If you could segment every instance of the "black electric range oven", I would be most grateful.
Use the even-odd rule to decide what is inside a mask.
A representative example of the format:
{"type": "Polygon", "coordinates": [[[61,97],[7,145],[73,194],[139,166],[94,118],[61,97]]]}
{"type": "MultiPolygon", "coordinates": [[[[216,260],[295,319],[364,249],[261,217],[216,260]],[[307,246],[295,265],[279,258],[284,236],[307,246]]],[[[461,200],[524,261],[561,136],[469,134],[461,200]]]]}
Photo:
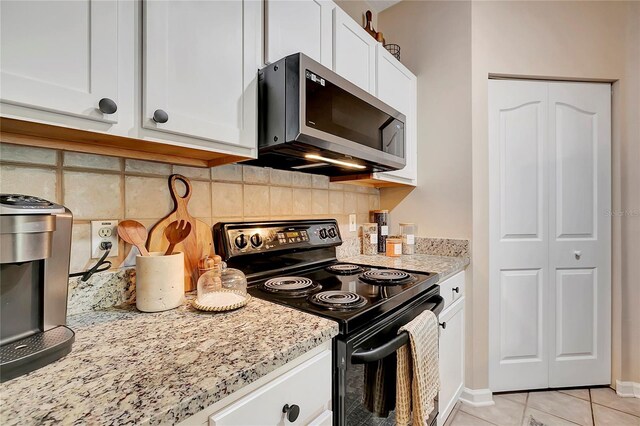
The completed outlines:
{"type": "MultiPolygon", "coordinates": [[[[333,422],[334,426],[377,425],[395,425],[395,412],[391,409],[378,410],[378,414],[372,413],[372,397],[371,374],[375,375],[374,366],[389,365],[388,396],[395,400],[395,377],[393,372],[396,350],[408,342],[408,335],[397,330],[427,309],[439,314],[445,304],[437,286],[438,274],[379,268],[362,265],[339,263],[336,258],[336,247],[342,243],[336,220],[301,220],[303,221],[239,222],[219,223],[214,226],[214,240],[217,253],[221,255],[229,267],[240,269],[247,275],[249,293],[253,296],[336,321],[339,325],[339,334],[332,340],[333,362],[333,387],[332,400],[333,422]]],[[[437,408],[429,416],[429,426],[436,426],[437,408]]]]}

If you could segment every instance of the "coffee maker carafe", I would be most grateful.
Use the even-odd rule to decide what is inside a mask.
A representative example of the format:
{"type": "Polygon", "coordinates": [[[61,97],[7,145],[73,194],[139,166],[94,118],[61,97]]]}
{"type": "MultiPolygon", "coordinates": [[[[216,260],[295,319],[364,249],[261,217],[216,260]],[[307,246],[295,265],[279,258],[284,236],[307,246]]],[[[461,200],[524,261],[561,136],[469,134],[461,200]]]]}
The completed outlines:
{"type": "Polygon", "coordinates": [[[74,339],[74,332],[66,327],[67,294],[71,243],[72,213],[64,207],[37,197],[14,194],[0,194],[0,381],[6,381],[44,366],[68,354],[74,339]]]}

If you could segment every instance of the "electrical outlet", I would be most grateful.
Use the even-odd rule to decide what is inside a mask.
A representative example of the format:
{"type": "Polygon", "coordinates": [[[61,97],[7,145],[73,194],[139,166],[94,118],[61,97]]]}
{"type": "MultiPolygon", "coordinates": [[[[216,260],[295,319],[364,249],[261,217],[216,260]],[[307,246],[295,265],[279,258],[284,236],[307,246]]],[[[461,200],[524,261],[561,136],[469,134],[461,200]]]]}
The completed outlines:
{"type": "Polygon", "coordinates": [[[102,243],[109,242],[111,243],[111,247],[109,257],[118,257],[118,236],[117,232],[118,220],[99,220],[97,221],[91,221],[91,248],[92,258],[99,258],[104,254],[105,250],[101,248],[102,243]]]}
{"type": "Polygon", "coordinates": [[[349,231],[351,232],[355,232],[357,231],[356,214],[349,214],[349,231]]]}

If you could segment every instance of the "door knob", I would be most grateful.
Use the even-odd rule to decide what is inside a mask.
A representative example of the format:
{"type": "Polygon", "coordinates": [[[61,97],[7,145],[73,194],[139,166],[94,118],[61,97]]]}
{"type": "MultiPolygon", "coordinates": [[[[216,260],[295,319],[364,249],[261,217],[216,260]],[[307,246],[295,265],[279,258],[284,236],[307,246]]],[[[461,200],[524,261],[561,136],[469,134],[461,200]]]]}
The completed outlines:
{"type": "Polygon", "coordinates": [[[440,327],[442,327],[442,329],[446,329],[447,323],[445,322],[441,322],[443,323],[439,323],[440,327]]]}
{"type": "Polygon", "coordinates": [[[105,114],[112,114],[116,112],[117,110],[117,106],[116,102],[109,98],[101,98],[98,105],[100,111],[105,114]]]}
{"type": "Polygon", "coordinates": [[[168,120],[168,115],[165,111],[161,109],[156,109],[153,115],[153,120],[157,123],[166,123],[168,120]]]}
{"type": "Polygon", "coordinates": [[[459,293],[460,292],[460,288],[459,287],[456,287],[452,288],[452,291],[456,293],[459,293]]]}
{"type": "Polygon", "coordinates": [[[300,413],[300,408],[297,404],[293,404],[291,405],[287,404],[283,407],[282,411],[289,422],[295,422],[297,419],[300,413]]]}
{"type": "Polygon", "coordinates": [[[576,259],[576,260],[580,260],[581,256],[581,251],[574,251],[574,255],[576,259]]]}

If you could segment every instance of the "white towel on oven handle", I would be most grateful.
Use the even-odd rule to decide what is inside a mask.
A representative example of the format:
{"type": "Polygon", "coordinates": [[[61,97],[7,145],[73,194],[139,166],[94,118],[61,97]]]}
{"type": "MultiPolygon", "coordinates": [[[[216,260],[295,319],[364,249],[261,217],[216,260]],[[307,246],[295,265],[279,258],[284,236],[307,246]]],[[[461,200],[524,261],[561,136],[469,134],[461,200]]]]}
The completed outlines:
{"type": "Polygon", "coordinates": [[[398,333],[406,331],[409,335],[409,343],[402,346],[397,352],[396,412],[396,422],[398,426],[410,425],[419,426],[426,425],[430,414],[434,408],[434,401],[440,388],[438,350],[438,341],[439,327],[436,315],[431,310],[425,310],[409,323],[399,329],[398,333]]]}

